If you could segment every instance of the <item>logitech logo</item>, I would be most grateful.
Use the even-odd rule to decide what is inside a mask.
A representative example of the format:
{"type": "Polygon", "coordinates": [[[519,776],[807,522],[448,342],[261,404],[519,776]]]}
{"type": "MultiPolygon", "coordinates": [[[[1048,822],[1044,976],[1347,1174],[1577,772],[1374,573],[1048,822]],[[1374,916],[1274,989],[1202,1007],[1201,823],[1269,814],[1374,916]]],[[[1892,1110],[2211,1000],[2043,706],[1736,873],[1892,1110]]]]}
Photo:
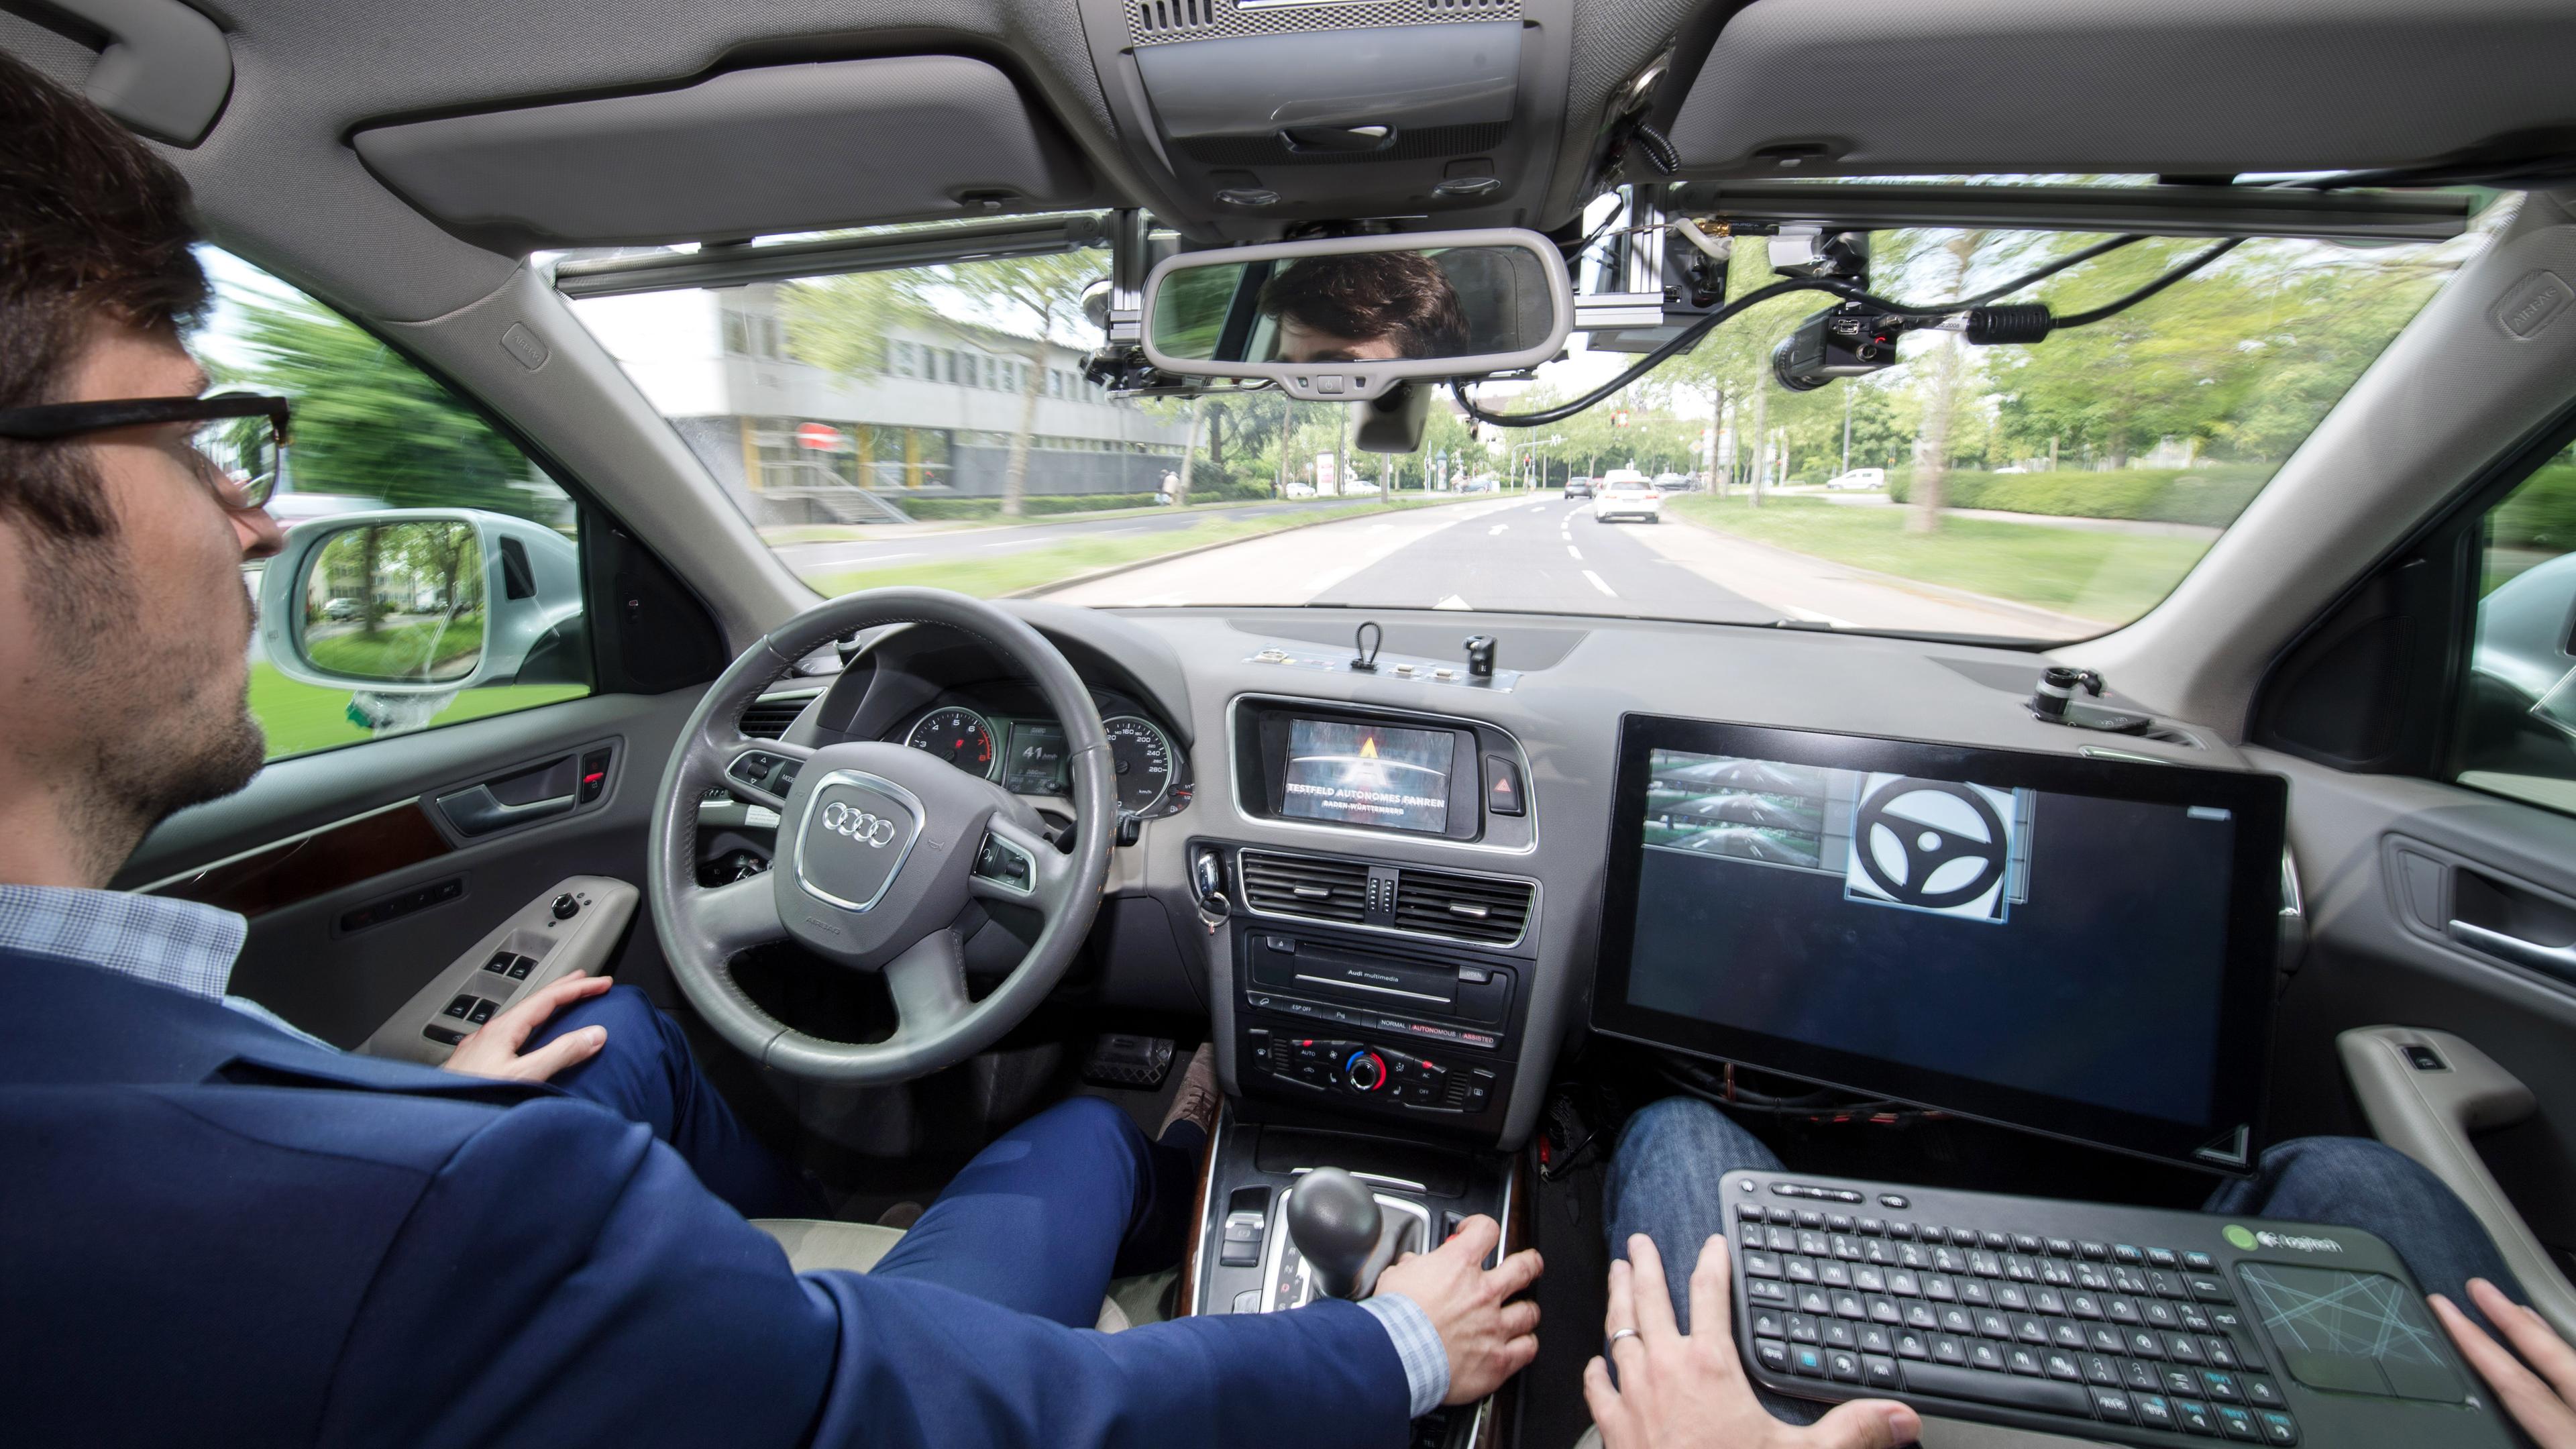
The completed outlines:
{"type": "Polygon", "coordinates": [[[2242,1251],[2251,1251],[2257,1248],[2317,1253],[2340,1253],[2344,1251],[2342,1244],[2334,1239],[2312,1235],[2280,1233],[2268,1230],[2255,1231],[2230,1223],[2222,1229],[2222,1236],[2232,1245],[2242,1251]]]}
{"type": "Polygon", "coordinates": [[[825,805],[819,821],[824,829],[872,848],[880,849],[892,843],[901,829],[896,821],[864,810],[842,801],[835,800],[825,805]]]}

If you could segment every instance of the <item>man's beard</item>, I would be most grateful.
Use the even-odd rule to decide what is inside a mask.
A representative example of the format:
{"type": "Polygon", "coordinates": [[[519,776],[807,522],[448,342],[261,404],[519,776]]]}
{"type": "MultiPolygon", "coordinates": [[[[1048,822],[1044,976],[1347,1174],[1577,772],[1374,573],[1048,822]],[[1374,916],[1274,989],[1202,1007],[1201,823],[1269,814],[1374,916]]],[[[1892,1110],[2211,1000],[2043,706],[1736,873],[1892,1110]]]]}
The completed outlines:
{"type": "Polygon", "coordinates": [[[237,694],[225,686],[226,670],[193,641],[173,639],[141,618],[124,549],[113,539],[46,542],[30,550],[38,624],[70,707],[86,722],[63,800],[65,821],[87,877],[107,881],[149,831],[179,810],[229,795],[247,783],[264,763],[265,734],[248,709],[246,686],[237,694]]]}

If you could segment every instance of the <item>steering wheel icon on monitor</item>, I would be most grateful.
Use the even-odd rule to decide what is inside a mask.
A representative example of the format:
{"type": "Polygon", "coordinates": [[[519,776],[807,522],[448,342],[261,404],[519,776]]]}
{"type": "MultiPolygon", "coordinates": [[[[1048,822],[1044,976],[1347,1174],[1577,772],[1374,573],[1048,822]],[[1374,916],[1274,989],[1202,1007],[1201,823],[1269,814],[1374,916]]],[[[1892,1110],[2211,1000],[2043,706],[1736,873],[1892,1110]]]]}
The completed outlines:
{"type": "Polygon", "coordinates": [[[1979,791],[1960,783],[1904,777],[1883,785],[1858,806],[1854,819],[1854,851],[1869,882],[1896,904],[1930,910],[1945,910],[1975,901],[1997,885],[2006,870],[2010,843],[2002,817],[1979,791]]]}

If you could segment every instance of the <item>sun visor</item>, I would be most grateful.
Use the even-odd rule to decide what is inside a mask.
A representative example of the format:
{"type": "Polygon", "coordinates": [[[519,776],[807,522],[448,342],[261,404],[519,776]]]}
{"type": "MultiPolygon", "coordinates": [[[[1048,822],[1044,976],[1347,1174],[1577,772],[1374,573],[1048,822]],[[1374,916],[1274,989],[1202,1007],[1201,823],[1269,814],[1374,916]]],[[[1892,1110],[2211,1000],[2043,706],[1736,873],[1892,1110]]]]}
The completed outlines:
{"type": "Polygon", "coordinates": [[[678,89],[385,125],[355,132],[351,143],[376,175],[433,220],[482,245],[515,254],[545,247],[632,245],[748,237],[884,222],[937,219],[1091,205],[1098,184],[1052,118],[1033,107],[1007,75],[983,61],[953,56],[919,56],[791,65],[730,72],[678,89]]]}
{"type": "Polygon", "coordinates": [[[2093,0],[1757,0],[1732,16],[1697,71],[1668,131],[1685,175],[1714,177],[2042,172],[2210,175],[2394,167],[2444,160],[2576,121],[2564,60],[2576,51],[2576,11],[2513,0],[2447,0],[2442,4],[2300,0],[2127,0],[2112,6],[2093,0]]]}

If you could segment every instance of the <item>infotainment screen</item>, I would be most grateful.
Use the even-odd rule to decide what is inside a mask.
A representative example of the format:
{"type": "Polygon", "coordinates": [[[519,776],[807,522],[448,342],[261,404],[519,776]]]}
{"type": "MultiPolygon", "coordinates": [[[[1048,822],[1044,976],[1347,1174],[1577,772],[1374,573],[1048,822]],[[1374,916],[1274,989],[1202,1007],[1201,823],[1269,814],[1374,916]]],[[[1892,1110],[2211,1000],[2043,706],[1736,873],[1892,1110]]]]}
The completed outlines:
{"type": "Polygon", "coordinates": [[[2278,915],[2284,786],[2276,776],[1631,716],[1623,724],[1596,1023],[1602,1030],[1898,1099],[2223,1170],[2245,1170],[2260,1142],[2260,1096],[2278,915]]]}
{"type": "Polygon", "coordinates": [[[1448,830],[1451,770],[1458,739],[1453,732],[1293,717],[1289,722],[1280,812],[1291,817],[1439,834],[1448,830]]]}

